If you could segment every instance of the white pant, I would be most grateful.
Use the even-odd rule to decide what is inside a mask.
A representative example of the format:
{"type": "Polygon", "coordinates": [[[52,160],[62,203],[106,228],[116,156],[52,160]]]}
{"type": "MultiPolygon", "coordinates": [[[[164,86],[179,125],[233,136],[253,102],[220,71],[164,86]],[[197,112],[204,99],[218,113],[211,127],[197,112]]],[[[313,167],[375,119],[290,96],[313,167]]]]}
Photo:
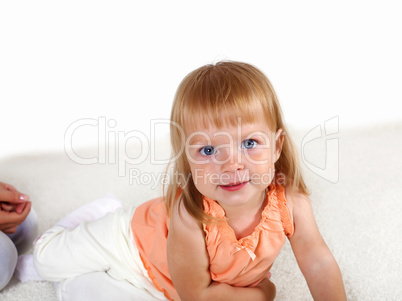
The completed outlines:
{"type": "Polygon", "coordinates": [[[138,250],[135,245],[131,228],[131,221],[135,208],[127,211],[120,209],[94,222],[85,222],[73,229],[66,229],[60,226],[55,226],[39,237],[35,243],[34,258],[37,271],[44,279],[54,281],[62,281],[58,287],[58,296],[60,300],[86,300],[166,300],[163,294],[157,290],[150,280],[139,256],[138,250]],[[112,293],[114,298],[109,298],[112,293]]]}
{"type": "Polygon", "coordinates": [[[59,300],[68,301],[110,301],[114,300],[123,301],[132,301],[134,300],[149,301],[161,300],[150,295],[150,293],[143,289],[137,288],[125,281],[120,281],[110,277],[106,272],[94,272],[65,280],[59,284],[57,288],[57,295],[59,300]]]}

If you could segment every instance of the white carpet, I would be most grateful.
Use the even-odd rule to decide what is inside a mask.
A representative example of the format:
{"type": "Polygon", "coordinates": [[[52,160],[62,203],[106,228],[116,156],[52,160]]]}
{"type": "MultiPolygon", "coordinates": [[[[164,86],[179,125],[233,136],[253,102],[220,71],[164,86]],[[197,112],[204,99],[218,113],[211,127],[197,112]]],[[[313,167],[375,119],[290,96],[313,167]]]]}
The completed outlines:
{"type": "MultiPolygon", "coordinates": [[[[342,272],[347,293],[348,300],[401,300],[402,292],[402,211],[401,201],[402,191],[402,123],[384,125],[367,128],[341,129],[330,137],[339,144],[339,157],[333,144],[328,144],[332,159],[339,158],[339,180],[334,184],[316,174],[320,173],[323,177],[332,178],[338,176],[336,169],[328,163],[325,169],[325,138],[313,140],[305,144],[305,158],[308,166],[319,166],[322,170],[315,173],[305,167],[305,177],[312,193],[311,197],[318,224],[322,234],[337,260],[342,272]]],[[[128,166],[126,176],[118,176],[119,169],[117,164],[80,165],[72,161],[63,152],[22,156],[0,160],[0,181],[10,183],[23,192],[29,194],[39,218],[39,230],[44,231],[67,213],[79,206],[112,191],[126,206],[135,205],[161,194],[160,188],[152,189],[154,183],[151,176],[163,171],[165,166],[150,164],[149,157],[143,164],[128,166]],[[134,177],[134,182],[130,183],[129,170],[134,177]]],[[[277,287],[277,300],[312,300],[308,289],[295,261],[288,242],[273,267],[272,278],[277,287]]],[[[56,301],[53,284],[46,282],[19,283],[15,278],[0,294],[0,300],[17,301],[56,301]]],[[[299,130],[294,135],[299,146],[308,131],[299,130]]],[[[157,146],[157,155],[169,150],[165,140],[157,146]]],[[[87,151],[86,156],[91,157],[96,156],[96,151],[87,151]]],[[[131,152],[131,157],[137,156],[131,152]]]]}

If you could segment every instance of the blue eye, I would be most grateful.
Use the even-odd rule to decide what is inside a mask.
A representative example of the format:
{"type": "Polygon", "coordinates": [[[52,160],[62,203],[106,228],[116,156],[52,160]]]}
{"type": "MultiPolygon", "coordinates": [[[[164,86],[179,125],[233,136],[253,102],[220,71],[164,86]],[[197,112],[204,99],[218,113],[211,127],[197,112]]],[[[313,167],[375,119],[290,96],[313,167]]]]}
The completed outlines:
{"type": "Polygon", "coordinates": [[[212,155],[216,153],[216,149],[215,151],[214,147],[210,146],[206,146],[200,149],[200,153],[203,155],[208,156],[212,155]]]}
{"type": "Polygon", "coordinates": [[[242,148],[249,149],[255,148],[256,147],[258,143],[254,140],[250,139],[248,139],[242,142],[242,148]]]}

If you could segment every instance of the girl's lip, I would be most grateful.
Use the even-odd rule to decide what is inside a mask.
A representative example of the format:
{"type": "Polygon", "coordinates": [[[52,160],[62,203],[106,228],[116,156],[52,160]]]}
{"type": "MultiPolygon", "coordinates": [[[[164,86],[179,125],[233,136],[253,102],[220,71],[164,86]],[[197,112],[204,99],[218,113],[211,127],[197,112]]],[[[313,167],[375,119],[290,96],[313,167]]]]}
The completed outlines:
{"type": "Polygon", "coordinates": [[[235,191],[240,189],[244,187],[248,182],[247,180],[247,182],[243,182],[234,184],[223,185],[219,185],[219,187],[227,191],[235,191]]]}

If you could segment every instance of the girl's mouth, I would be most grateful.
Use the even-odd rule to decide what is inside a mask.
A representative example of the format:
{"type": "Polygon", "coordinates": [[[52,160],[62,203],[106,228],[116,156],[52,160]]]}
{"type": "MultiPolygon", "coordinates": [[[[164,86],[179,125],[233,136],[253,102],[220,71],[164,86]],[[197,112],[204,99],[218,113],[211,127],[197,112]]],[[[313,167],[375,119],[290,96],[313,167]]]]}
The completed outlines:
{"type": "Polygon", "coordinates": [[[227,191],[235,191],[240,189],[244,187],[248,182],[247,180],[247,182],[243,182],[239,183],[224,185],[219,185],[219,187],[227,191]]]}

